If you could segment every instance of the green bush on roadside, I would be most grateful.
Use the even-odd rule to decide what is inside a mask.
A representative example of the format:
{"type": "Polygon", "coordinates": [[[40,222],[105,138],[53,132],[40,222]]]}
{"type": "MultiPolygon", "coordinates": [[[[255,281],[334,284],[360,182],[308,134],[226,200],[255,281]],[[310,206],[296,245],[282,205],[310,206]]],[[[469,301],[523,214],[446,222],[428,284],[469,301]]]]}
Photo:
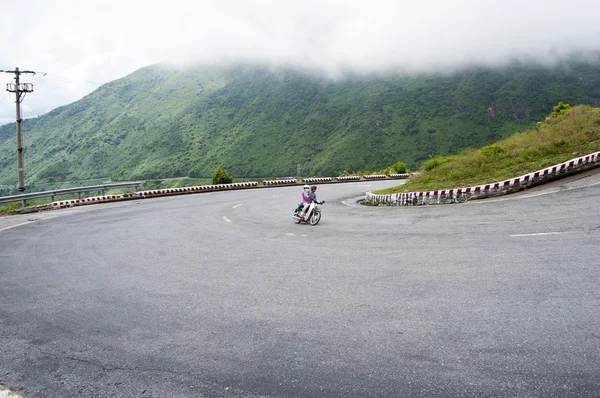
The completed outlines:
{"type": "Polygon", "coordinates": [[[219,167],[219,168],[215,169],[214,172],[212,179],[212,183],[213,185],[220,184],[229,184],[233,182],[233,177],[229,176],[227,172],[227,171],[219,167]]]}

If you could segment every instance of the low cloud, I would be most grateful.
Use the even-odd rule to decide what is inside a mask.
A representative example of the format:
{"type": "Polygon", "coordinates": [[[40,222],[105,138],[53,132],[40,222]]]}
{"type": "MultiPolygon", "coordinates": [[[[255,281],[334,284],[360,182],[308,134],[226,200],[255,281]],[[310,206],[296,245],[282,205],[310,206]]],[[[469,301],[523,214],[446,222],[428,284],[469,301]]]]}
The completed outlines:
{"type": "MultiPolygon", "coordinates": [[[[369,1],[310,0],[299,2],[277,0],[161,1],[121,0],[85,1],[58,0],[53,2],[31,0],[26,6],[0,6],[3,17],[0,69],[12,69],[16,66],[47,73],[34,76],[35,90],[24,102],[24,117],[33,117],[80,98],[101,85],[152,63],[166,61],[179,65],[241,61],[258,62],[276,66],[290,66],[316,71],[335,78],[349,71],[356,73],[434,73],[451,71],[471,65],[503,65],[514,60],[526,60],[550,64],[573,53],[599,50],[600,24],[596,23],[600,10],[600,2],[575,0],[569,2],[549,0],[487,2],[472,0],[414,2],[373,0],[369,1]]],[[[14,101],[8,92],[0,96],[0,122],[14,119],[14,101]]],[[[0,74],[1,82],[11,82],[12,75],[0,74]]]]}

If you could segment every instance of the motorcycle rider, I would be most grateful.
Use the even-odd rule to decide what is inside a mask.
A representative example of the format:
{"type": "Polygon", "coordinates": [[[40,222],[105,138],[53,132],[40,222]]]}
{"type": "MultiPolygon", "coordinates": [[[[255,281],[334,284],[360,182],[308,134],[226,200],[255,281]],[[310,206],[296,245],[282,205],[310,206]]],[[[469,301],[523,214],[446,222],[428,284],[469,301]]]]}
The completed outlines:
{"type": "Polygon", "coordinates": [[[316,185],[311,185],[310,187],[310,191],[308,194],[307,202],[305,203],[304,204],[302,211],[300,215],[300,218],[304,218],[309,207],[313,202],[319,203],[317,199],[316,193],[317,187],[316,185]]]}
{"type": "Polygon", "coordinates": [[[305,205],[309,205],[310,204],[309,197],[310,192],[310,188],[308,185],[304,185],[302,194],[301,195],[301,201],[298,205],[296,212],[299,213],[301,212],[305,205]]]}

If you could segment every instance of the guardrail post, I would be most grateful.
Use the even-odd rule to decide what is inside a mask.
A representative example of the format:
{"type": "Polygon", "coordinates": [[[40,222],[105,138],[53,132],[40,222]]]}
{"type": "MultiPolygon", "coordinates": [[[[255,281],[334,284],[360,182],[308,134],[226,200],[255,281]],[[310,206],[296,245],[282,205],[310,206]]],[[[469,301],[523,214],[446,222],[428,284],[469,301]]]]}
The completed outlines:
{"type": "Polygon", "coordinates": [[[105,194],[104,193],[104,189],[100,189],[99,193],[100,191],[100,196],[104,196],[105,194]]]}
{"type": "Polygon", "coordinates": [[[77,192],[77,198],[80,199],[81,199],[81,192],[77,192]]]}
{"type": "Polygon", "coordinates": [[[26,201],[24,198],[21,202],[21,207],[24,208],[26,207],[26,201]]]}

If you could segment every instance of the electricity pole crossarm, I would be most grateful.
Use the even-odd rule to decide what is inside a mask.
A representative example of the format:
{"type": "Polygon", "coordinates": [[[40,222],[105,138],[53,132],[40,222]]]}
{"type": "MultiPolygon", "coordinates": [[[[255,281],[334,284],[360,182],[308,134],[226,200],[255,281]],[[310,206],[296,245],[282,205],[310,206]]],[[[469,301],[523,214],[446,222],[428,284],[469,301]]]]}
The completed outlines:
{"type": "Polygon", "coordinates": [[[14,71],[0,70],[0,72],[11,73],[15,75],[15,83],[7,83],[7,91],[15,93],[16,101],[16,124],[17,146],[17,160],[18,182],[17,190],[21,192],[25,190],[24,181],[23,151],[21,135],[21,122],[22,122],[20,105],[26,93],[33,92],[33,84],[29,83],[20,83],[20,74],[31,74],[35,75],[36,72],[26,70],[21,72],[17,66],[14,71]]]}

